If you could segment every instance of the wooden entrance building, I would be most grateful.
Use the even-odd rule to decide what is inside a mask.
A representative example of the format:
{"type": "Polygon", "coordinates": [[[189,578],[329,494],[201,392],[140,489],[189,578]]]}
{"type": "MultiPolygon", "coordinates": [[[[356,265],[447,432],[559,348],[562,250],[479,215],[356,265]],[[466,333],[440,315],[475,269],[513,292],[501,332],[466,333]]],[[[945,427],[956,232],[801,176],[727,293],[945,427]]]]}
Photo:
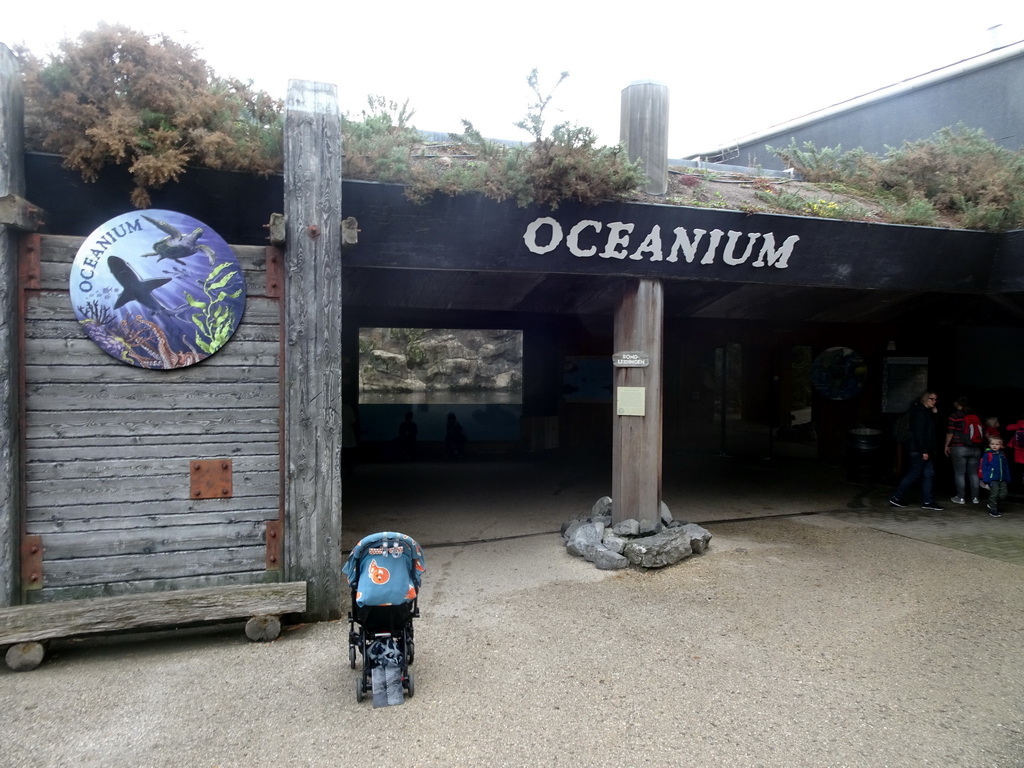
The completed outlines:
{"type": "Polygon", "coordinates": [[[851,428],[883,428],[887,359],[927,359],[929,379],[960,387],[986,384],[1001,403],[1020,396],[1018,371],[978,371],[971,352],[1024,336],[1024,233],[993,234],[645,204],[562,205],[555,211],[469,196],[410,203],[399,186],[341,180],[340,122],[333,86],[293,82],[288,93],[285,177],[233,186],[222,178],[186,195],[180,186],[154,195],[154,206],[183,210],[231,237],[250,288],[245,318],[225,348],[201,364],[168,372],[127,369],[106,355],[79,329],[67,297],[70,263],[86,232],[119,210],[104,210],[79,223],[67,200],[103,200],[103,187],[85,188],[68,175],[45,176],[54,160],[30,157],[25,177],[13,76],[5,72],[0,198],[10,201],[0,222],[0,358],[4,367],[0,437],[0,607],[265,584],[306,584],[305,618],[337,618],[346,607],[341,582],[342,480],[340,454],[342,402],[356,402],[359,327],[498,328],[522,330],[524,391],[518,450],[578,450],[595,444],[612,453],[617,516],[657,521],[662,465],[667,452],[726,448],[726,400],[742,398],[741,419],[765,426],[756,439],[772,443],[787,426],[794,377],[793,350],[854,349],[868,372],[857,397],[815,397],[816,456],[842,457],[851,428]],[[606,360],[610,387],[607,401],[575,401],[564,394],[566,359],[606,360]],[[195,496],[196,475],[207,471],[231,489],[220,497],[195,496]],[[266,223],[284,213],[281,235],[240,224],[228,208],[266,223]],[[357,221],[358,239],[343,243],[342,218],[357,221]],[[740,374],[725,372],[742,360],[740,374]],[[243,200],[259,189],[265,198],[243,200]]]}

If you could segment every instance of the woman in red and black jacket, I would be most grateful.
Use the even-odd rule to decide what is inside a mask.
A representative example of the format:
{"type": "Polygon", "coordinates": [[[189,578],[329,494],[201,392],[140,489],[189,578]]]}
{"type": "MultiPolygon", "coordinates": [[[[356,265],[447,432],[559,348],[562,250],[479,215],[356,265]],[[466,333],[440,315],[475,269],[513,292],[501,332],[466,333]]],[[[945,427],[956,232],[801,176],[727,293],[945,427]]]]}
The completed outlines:
{"type": "Polygon", "coordinates": [[[982,451],[981,446],[981,422],[975,417],[972,421],[977,422],[977,444],[967,435],[966,418],[973,413],[965,396],[961,396],[954,401],[954,410],[947,419],[944,454],[952,459],[956,494],[950,499],[954,504],[979,503],[979,480],[977,470],[982,451]],[[969,487],[970,494],[966,493],[969,487]]]}

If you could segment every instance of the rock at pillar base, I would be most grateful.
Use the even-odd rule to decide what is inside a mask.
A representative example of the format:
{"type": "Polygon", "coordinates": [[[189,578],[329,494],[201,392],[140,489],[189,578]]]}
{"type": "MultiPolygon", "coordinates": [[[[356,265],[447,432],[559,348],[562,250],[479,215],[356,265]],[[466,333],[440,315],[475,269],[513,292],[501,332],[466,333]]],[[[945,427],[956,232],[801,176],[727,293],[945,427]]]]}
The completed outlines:
{"type": "Polygon", "coordinates": [[[604,547],[599,547],[593,551],[593,557],[588,559],[598,570],[616,570],[628,567],[629,562],[624,556],[604,547]]]}
{"type": "Polygon", "coordinates": [[[566,543],[567,551],[574,555],[579,556],[592,561],[593,551],[602,546],[602,540],[605,526],[601,523],[584,523],[574,529],[570,527],[572,533],[566,543]]]}
{"type": "Polygon", "coordinates": [[[682,526],[682,530],[689,535],[692,552],[699,555],[705,553],[712,538],[712,534],[701,526],[692,523],[688,523],[682,526]]]}
{"type": "Polygon", "coordinates": [[[623,555],[634,565],[646,568],[658,568],[673,564],[693,554],[693,549],[691,545],[691,533],[684,528],[670,529],[657,534],[630,541],[623,550],[623,555]]]}
{"type": "Polygon", "coordinates": [[[594,505],[590,517],[580,516],[562,525],[562,532],[568,553],[584,558],[602,570],[622,569],[628,564],[644,568],[658,568],[674,564],[693,554],[704,554],[713,535],[701,526],[674,519],[666,504],[662,501],[656,530],[650,531],[651,525],[632,519],[624,520],[612,526],[611,520],[601,514],[613,501],[608,497],[603,497],[594,505]]]}

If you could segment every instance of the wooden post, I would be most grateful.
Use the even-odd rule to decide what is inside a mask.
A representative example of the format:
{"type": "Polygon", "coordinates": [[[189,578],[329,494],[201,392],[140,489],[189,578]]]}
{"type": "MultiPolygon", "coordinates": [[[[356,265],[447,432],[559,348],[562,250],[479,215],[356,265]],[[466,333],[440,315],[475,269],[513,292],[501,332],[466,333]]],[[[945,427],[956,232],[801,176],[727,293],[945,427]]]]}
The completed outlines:
{"type": "Polygon", "coordinates": [[[632,518],[640,521],[642,530],[657,530],[660,526],[660,509],[662,485],[662,381],[663,359],[663,286],[659,280],[641,279],[626,286],[615,315],[614,348],[615,354],[636,353],[636,360],[648,360],[646,366],[621,366],[617,363],[614,369],[613,452],[612,484],[613,524],[632,518]]]}
{"type": "MultiPolygon", "coordinates": [[[[21,484],[19,374],[20,359],[18,302],[18,232],[0,222],[0,479],[0,603],[0,608],[20,603],[19,562],[18,558],[21,535],[21,484]]],[[[25,194],[23,150],[23,100],[19,68],[12,52],[0,43],[0,197],[25,194]]]]}
{"type": "Polygon", "coordinates": [[[651,81],[634,82],[622,91],[620,113],[620,140],[626,147],[629,159],[633,161],[640,160],[647,175],[647,181],[644,191],[654,195],[663,195],[667,192],[668,166],[669,95],[667,86],[651,81]]]}
{"type": "Polygon", "coordinates": [[[308,585],[307,620],[330,620],[342,614],[341,531],[341,177],[341,128],[336,86],[314,82],[290,81],[287,94],[284,138],[285,160],[284,186],[286,224],[283,401],[285,489],[285,578],[290,581],[304,580],[308,585]]]}

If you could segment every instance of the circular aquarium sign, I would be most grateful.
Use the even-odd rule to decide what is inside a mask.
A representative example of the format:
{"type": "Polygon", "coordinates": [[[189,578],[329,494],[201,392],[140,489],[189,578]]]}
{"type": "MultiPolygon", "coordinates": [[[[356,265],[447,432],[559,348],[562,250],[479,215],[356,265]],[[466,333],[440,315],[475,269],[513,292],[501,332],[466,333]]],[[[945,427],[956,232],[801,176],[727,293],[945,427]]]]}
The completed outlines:
{"type": "Polygon", "coordinates": [[[822,396],[834,400],[848,400],[857,395],[863,388],[867,378],[867,366],[861,355],[852,349],[844,347],[832,347],[821,352],[812,363],[811,380],[814,387],[822,396]]]}
{"type": "Polygon", "coordinates": [[[194,364],[215,353],[231,338],[242,316],[246,300],[244,274],[232,250],[219,235],[203,223],[187,215],[167,210],[143,210],[121,215],[104,223],[87,237],[75,257],[70,279],[70,295],[76,316],[90,338],[108,354],[124,363],[151,369],[174,369],[194,364]]]}

